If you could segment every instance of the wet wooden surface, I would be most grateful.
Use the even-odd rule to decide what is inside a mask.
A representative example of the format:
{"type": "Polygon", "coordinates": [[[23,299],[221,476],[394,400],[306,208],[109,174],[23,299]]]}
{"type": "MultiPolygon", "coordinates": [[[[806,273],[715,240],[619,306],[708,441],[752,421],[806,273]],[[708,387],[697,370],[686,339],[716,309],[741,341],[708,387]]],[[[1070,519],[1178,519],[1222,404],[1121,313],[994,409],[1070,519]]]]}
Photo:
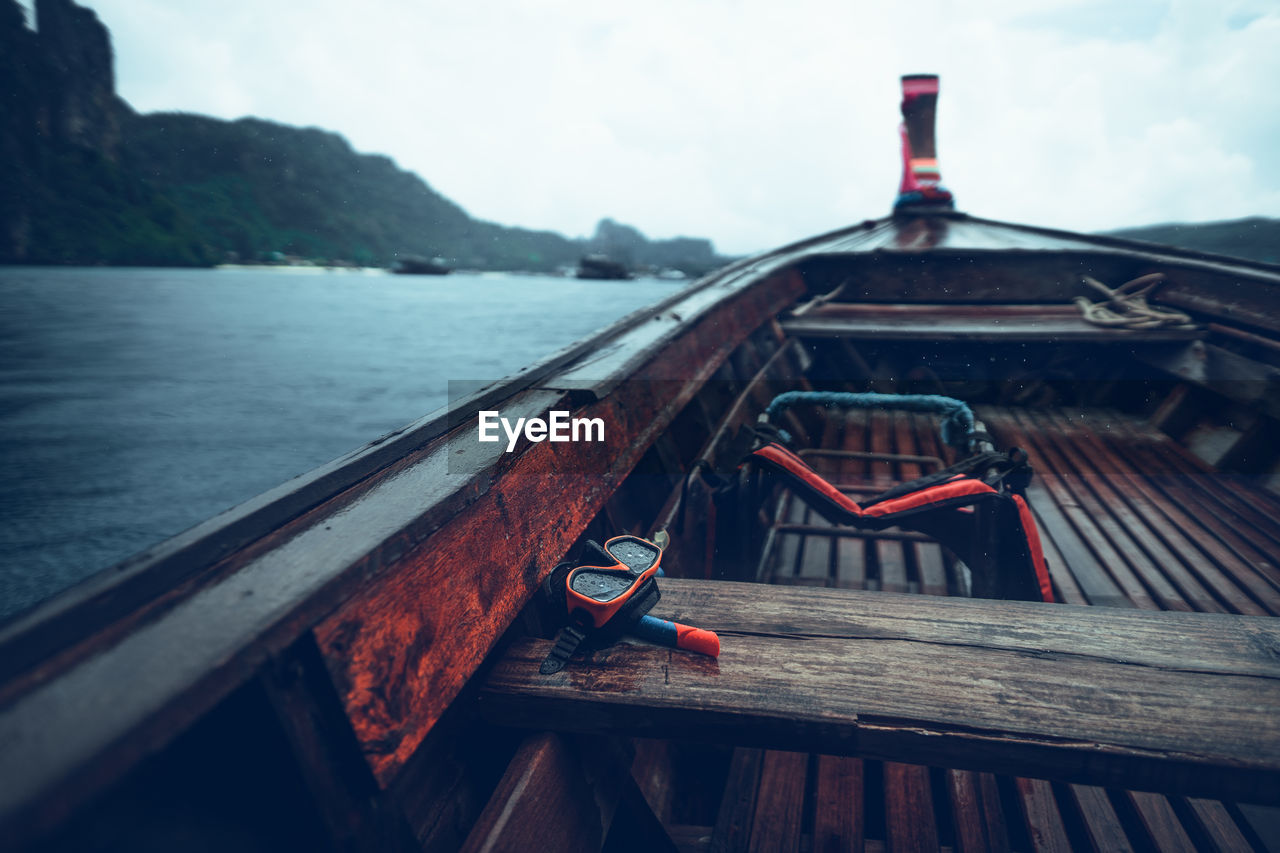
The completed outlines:
{"type": "Polygon", "coordinates": [[[393,570],[346,601],[316,628],[317,637],[371,766],[381,785],[389,784],[536,589],[659,436],[729,354],[732,345],[746,338],[794,295],[797,284],[753,290],[723,304],[673,340],[656,328],[646,363],[604,399],[574,411],[573,417],[602,418],[607,442],[530,445],[490,488],[428,540],[412,543],[393,570]]]}
{"type": "MultiPolygon", "coordinates": [[[[1059,343],[1094,342],[1122,342],[1128,345],[1139,342],[1171,342],[1192,340],[1205,336],[1203,331],[1178,329],[1132,330],[1098,326],[1087,322],[1082,317],[1048,309],[1041,313],[1020,312],[988,313],[963,306],[963,310],[941,306],[933,313],[912,310],[902,311],[895,305],[877,305],[878,310],[854,313],[818,309],[802,317],[784,321],[783,326],[788,333],[800,338],[841,338],[855,340],[915,340],[931,343],[943,341],[1059,343]]],[[[923,306],[909,306],[914,310],[923,306]]]]}
{"type": "Polygon", "coordinates": [[[583,731],[622,731],[645,736],[705,738],[763,746],[981,769],[1095,784],[1265,801],[1280,793],[1280,625],[1267,618],[903,596],[822,589],[666,580],[661,615],[720,631],[723,651],[718,661],[640,644],[621,643],[548,677],[537,673],[550,641],[521,640],[495,668],[481,693],[480,708],[493,721],[509,725],[583,731]]]}

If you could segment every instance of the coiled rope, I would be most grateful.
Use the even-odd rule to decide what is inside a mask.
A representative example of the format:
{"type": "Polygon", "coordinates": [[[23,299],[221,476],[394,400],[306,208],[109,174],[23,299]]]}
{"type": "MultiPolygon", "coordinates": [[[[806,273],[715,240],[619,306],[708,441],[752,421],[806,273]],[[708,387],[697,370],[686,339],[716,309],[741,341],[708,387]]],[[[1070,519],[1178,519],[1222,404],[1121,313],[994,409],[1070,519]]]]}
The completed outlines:
{"type": "Polygon", "coordinates": [[[941,434],[943,442],[966,451],[975,427],[975,417],[967,404],[957,399],[939,395],[911,394],[887,394],[871,392],[807,392],[793,391],[780,394],[773,399],[765,412],[771,422],[786,409],[803,405],[814,405],[829,408],[864,408],[895,409],[942,415],[941,434]]]}
{"type": "Polygon", "coordinates": [[[1134,279],[1114,289],[1087,275],[1083,276],[1084,283],[1103,294],[1107,298],[1099,302],[1092,302],[1084,296],[1075,297],[1074,302],[1080,307],[1084,321],[1098,326],[1129,329],[1194,328],[1191,317],[1183,312],[1153,308],[1146,302],[1146,296],[1164,280],[1164,273],[1152,273],[1134,279]]]}

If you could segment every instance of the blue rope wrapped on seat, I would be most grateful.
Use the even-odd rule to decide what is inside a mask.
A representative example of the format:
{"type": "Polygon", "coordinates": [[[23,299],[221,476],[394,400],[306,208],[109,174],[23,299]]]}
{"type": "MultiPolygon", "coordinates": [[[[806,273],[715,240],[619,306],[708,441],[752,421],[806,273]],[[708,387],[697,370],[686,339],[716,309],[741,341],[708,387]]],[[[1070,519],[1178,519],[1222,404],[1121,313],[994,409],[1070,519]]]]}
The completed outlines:
{"type": "Polygon", "coordinates": [[[865,408],[894,409],[942,415],[941,438],[947,444],[967,453],[975,428],[975,420],[972,410],[961,400],[940,395],[922,394],[888,394],[872,392],[814,392],[792,391],[775,396],[765,412],[771,422],[783,411],[796,406],[811,405],[829,408],[865,408]]]}

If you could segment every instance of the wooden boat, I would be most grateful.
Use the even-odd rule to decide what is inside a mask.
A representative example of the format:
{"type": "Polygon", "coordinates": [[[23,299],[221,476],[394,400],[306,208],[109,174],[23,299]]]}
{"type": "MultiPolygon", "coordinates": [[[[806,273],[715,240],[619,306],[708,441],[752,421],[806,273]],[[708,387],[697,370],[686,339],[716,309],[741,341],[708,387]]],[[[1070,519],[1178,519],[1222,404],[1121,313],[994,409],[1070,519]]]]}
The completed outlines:
{"type": "Polygon", "coordinates": [[[594,254],[581,257],[575,276],[580,279],[599,280],[623,280],[631,278],[631,274],[623,264],[604,255],[594,254]]]}
{"type": "Polygon", "coordinates": [[[443,258],[429,258],[413,255],[407,255],[399,258],[390,266],[390,271],[396,274],[413,275],[447,275],[453,270],[443,258]]]}
{"type": "MultiPolygon", "coordinates": [[[[739,262],[551,357],[107,571],[0,630],[0,830],[7,850],[227,847],[362,850],[792,849],[1275,849],[1280,749],[1280,498],[1275,491],[1280,403],[1280,267],[1164,247],[987,221],[934,205],[917,206],[739,262]],[[833,527],[780,487],[750,499],[718,487],[739,475],[737,438],[781,391],[798,389],[944,393],[970,402],[997,445],[1025,448],[1037,473],[1027,489],[1059,604],[967,598],[964,570],[937,542],[910,531],[833,527]],[[668,531],[659,614],[720,632],[719,659],[628,641],[575,657],[556,675],[538,673],[555,629],[535,592],[557,563],[586,539],[668,531]],[[1113,285],[1156,271],[1165,276],[1153,302],[1189,313],[1195,328],[1119,329],[1085,323],[1074,303],[1083,274],[1113,285]],[[478,442],[478,414],[532,418],[558,411],[603,422],[604,441],[478,442]]],[[[952,460],[930,415],[807,407],[781,420],[830,480],[857,496],[952,460]]]]}

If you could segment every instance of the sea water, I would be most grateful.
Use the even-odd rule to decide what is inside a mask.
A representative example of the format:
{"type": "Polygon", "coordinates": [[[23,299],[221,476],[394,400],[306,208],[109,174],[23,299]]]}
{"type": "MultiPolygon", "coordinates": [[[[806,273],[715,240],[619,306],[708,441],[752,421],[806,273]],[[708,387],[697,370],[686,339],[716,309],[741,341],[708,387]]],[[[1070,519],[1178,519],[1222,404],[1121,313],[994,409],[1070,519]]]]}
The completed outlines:
{"type": "Polygon", "coordinates": [[[270,268],[204,270],[0,267],[0,622],[111,564],[446,405],[449,380],[497,380],[647,304],[671,295],[684,284],[653,280],[602,282],[543,276],[457,273],[443,277],[397,276],[376,271],[270,268]]]}

